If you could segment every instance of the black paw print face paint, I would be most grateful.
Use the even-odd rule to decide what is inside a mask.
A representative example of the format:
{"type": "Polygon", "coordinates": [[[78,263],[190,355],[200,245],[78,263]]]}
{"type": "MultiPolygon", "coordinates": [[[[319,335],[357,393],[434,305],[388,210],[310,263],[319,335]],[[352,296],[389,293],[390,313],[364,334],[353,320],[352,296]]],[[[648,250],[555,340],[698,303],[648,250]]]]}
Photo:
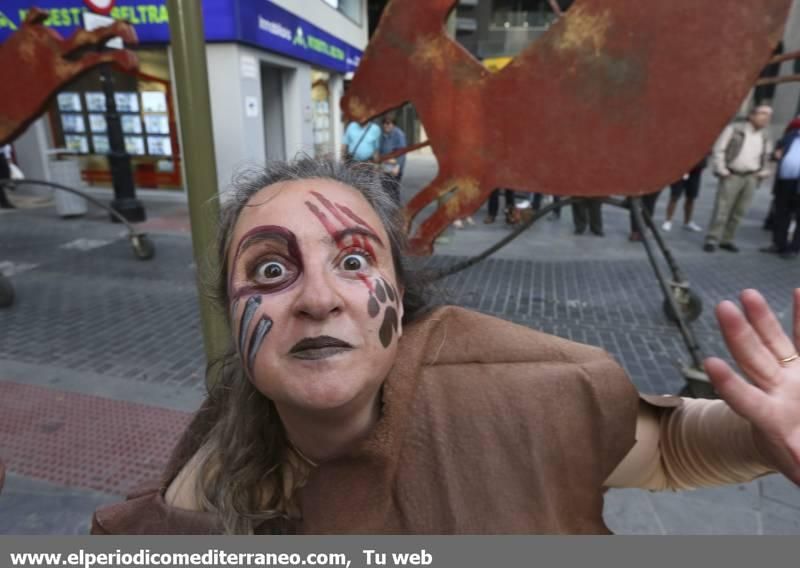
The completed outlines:
{"type": "Polygon", "coordinates": [[[378,333],[380,342],[384,348],[389,347],[398,328],[399,322],[398,311],[399,307],[397,303],[399,296],[393,286],[380,276],[372,282],[366,279],[366,283],[369,291],[369,298],[367,304],[367,311],[370,317],[375,318],[379,316],[384,307],[383,320],[378,333]]]}
{"type": "MultiPolygon", "coordinates": [[[[383,244],[373,228],[346,206],[332,202],[318,192],[311,192],[319,203],[306,202],[306,206],[317,218],[340,249],[345,252],[351,248],[362,249],[366,255],[374,264],[378,261],[371,241],[383,248],[383,244]]],[[[367,267],[364,267],[365,271],[355,270],[355,274],[364,284],[368,292],[366,307],[368,315],[372,318],[378,318],[383,311],[383,319],[378,332],[380,343],[385,349],[390,346],[399,327],[398,305],[399,295],[392,285],[382,277],[375,277],[365,272],[367,267]]]]}
{"type": "Polygon", "coordinates": [[[303,270],[302,258],[294,234],[283,227],[271,226],[261,226],[253,229],[242,237],[234,257],[233,267],[244,264],[246,273],[245,283],[233,290],[233,269],[228,283],[231,299],[231,319],[237,332],[237,349],[243,364],[252,379],[256,358],[266,338],[273,326],[273,320],[263,311],[262,302],[265,295],[276,293],[286,289],[296,282],[303,270]],[[242,302],[245,306],[240,309],[242,302]]]}
{"type": "Polygon", "coordinates": [[[379,338],[383,347],[388,347],[391,343],[395,333],[397,333],[399,322],[397,301],[399,297],[392,285],[382,278],[378,278],[375,282],[374,291],[374,295],[370,294],[369,306],[370,316],[374,317],[378,316],[382,307],[385,307],[382,324],[379,329],[379,338]]]}

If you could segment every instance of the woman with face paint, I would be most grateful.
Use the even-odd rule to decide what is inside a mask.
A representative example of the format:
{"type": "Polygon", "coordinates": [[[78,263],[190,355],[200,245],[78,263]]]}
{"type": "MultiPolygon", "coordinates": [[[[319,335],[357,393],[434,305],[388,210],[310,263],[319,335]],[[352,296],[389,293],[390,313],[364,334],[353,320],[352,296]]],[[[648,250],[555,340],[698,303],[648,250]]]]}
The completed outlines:
{"type": "Polygon", "coordinates": [[[219,244],[221,268],[218,297],[230,320],[231,344],[220,377],[176,448],[162,482],[94,515],[93,532],[105,534],[215,533],[271,534],[288,533],[609,533],[601,517],[605,487],[676,489],[743,482],[776,470],[800,483],[800,290],[795,291],[794,337],[786,337],[762,296],[753,290],[742,293],[743,312],[730,302],[721,303],[716,313],[732,354],[751,382],[747,383],[719,358],[706,360],[706,370],[726,402],[639,396],[619,365],[605,352],[453,306],[428,308],[415,276],[404,265],[403,217],[372,168],[306,159],[277,165],[244,181],[223,208],[219,244]]]}

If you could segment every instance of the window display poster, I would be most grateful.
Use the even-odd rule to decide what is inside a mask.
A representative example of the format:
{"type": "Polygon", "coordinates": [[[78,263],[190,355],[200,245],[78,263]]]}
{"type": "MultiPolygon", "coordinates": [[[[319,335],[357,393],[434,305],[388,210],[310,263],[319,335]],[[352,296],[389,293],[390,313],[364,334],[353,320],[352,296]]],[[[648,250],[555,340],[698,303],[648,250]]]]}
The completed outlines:
{"type": "Polygon", "coordinates": [[[144,91],[142,94],[142,104],[144,112],[160,112],[167,113],[167,103],[165,93],[158,91],[144,91]]]}
{"type": "Polygon", "coordinates": [[[106,99],[104,93],[100,92],[85,92],[86,103],[87,109],[91,112],[106,112],[106,99]]]}
{"type": "Polygon", "coordinates": [[[139,115],[121,115],[121,123],[123,132],[127,134],[142,134],[142,126],[141,119],[139,115]]]}
{"type": "Polygon", "coordinates": [[[57,100],[59,110],[63,112],[81,112],[82,108],[81,99],[79,93],[69,92],[65,92],[58,95],[57,100]]]}
{"type": "Polygon", "coordinates": [[[170,138],[166,136],[147,136],[148,153],[151,155],[162,156],[172,156],[172,151],[170,138]]]}
{"type": "Polygon", "coordinates": [[[105,117],[103,114],[89,114],[89,118],[90,128],[91,132],[96,133],[105,133],[107,130],[107,125],[105,117]]]}
{"type": "Polygon", "coordinates": [[[65,114],[67,113],[61,115],[62,126],[65,133],[81,133],[85,132],[85,122],[82,114],[65,114]]]}
{"type": "Polygon", "coordinates": [[[139,112],[139,104],[138,97],[136,92],[122,92],[118,93],[115,93],[115,103],[119,112],[139,112]]]}
{"type": "Polygon", "coordinates": [[[99,154],[108,154],[110,151],[110,145],[108,136],[102,135],[96,135],[92,137],[92,141],[94,149],[94,153],[99,154]]]}
{"type": "Polygon", "coordinates": [[[169,130],[168,117],[165,115],[145,115],[144,119],[145,123],[145,129],[148,134],[169,134],[169,130]]]}
{"type": "Polygon", "coordinates": [[[145,149],[144,138],[140,136],[125,136],[125,144],[126,152],[131,155],[145,155],[145,149]]]}
{"type": "Polygon", "coordinates": [[[89,151],[88,144],[88,140],[86,136],[74,135],[67,134],[69,135],[65,135],[65,146],[69,151],[79,153],[87,154],[89,151]]]}

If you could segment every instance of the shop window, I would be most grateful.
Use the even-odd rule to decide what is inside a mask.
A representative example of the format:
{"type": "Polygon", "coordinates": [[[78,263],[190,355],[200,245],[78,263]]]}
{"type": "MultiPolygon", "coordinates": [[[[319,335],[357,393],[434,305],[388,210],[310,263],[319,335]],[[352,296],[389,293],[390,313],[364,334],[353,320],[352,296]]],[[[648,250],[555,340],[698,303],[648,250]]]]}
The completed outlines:
{"type": "MultiPolygon", "coordinates": [[[[139,50],[140,70],[136,75],[113,71],[114,97],[122,128],[126,150],[132,159],[136,185],[140,187],[180,187],[180,167],[175,163],[178,158],[177,136],[170,98],[169,73],[166,50],[139,50]]],[[[49,110],[50,123],[55,145],[80,156],[82,175],[87,182],[105,185],[111,180],[106,155],[110,150],[106,118],[106,100],[99,72],[95,70],[74,81],[59,93],[49,110]]]]}
{"type": "MultiPolygon", "coordinates": [[[[492,7],[491,26],[495,28],[547,28],[556,17],[549,0],[494,0],[492,7]]],[[[571,2],[562,1],[558,2],[562,10],[566,10],[571,2]]]]}
{"type": "Polygon", "coordinates": [[[363,0],[322,0],[327,4],[336,9],[360,26],[362,22],[362,10],[363,0]]]}
{"type": "Polygon", "coordinates": [[[330,73],[318,70],[312,70],[312,103],[314,148],[316,156],[322,156],[334,153],[332,131],[333,122],[332,118],[329,81],[330,81],[330,73]]]}

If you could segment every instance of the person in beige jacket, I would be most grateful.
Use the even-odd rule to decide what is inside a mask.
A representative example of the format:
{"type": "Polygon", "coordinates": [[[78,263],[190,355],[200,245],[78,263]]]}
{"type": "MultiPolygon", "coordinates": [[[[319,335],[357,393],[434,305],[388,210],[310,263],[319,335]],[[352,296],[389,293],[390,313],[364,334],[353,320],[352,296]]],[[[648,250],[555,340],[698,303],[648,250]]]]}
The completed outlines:
{"type": "Polygon", "coordinates": [[[717,248],[738,253],[739,249],[734,242],[735,233],[742,219],[749,208],[756,190],[762,180],[770,175],[769,158],[772,152],[772,143],[769,138],[767,130],[772,114],[771,106],[759,105],[751,111],[746,122],[727,126],[713,148],[713,162],[714,174],[719,177],[719,186],[704,246],[705,252],[714,252],[717,248]]]}

